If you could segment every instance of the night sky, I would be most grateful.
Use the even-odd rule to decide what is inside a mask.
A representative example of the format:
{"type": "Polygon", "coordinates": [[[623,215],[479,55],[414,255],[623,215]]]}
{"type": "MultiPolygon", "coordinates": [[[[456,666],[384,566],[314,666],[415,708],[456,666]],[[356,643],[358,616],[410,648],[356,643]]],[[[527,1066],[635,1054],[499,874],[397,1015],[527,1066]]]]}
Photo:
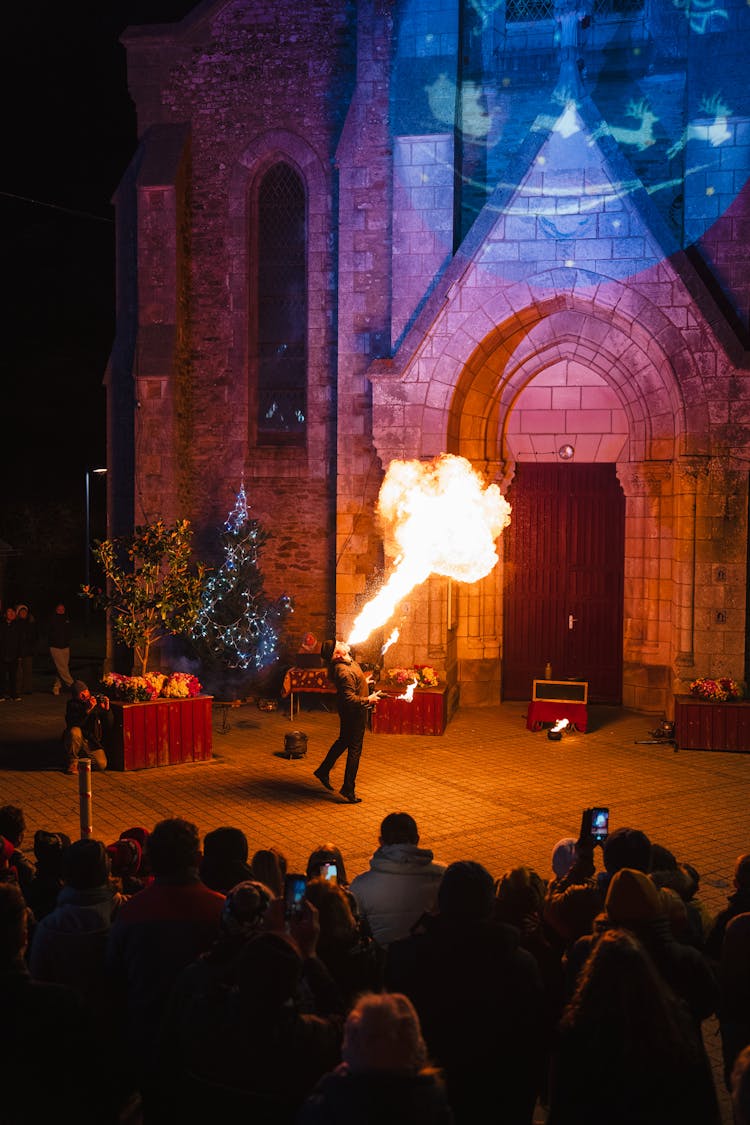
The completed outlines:
{"type": "Polygon", "coordinates": [[[26,602],[40,621],[61,599],[75,618],[84,613],[79,591],[85,575],[87,544],[106,535],[106,478],[91,476],[90,529],[86,536],[85,471],[106,464],[105,394],[102,382],[114,334],[114,210],[110,200],[137,144],[135,112],[127,92],[125,54],[118,37],[128,25],[178,21],[195,6],[195,0],[77,0],[72,6],[43,0],[33,4],[7,7],[0,48],[3,116],[3,175],[0,184],[0,232],[5,289],[0,360],[0,474],[3,484],[0,506],[0,602],[26,602]]]}
{"type": "Polygon", "coordinates": [[[0,208],[6,293],[3,335],[0,464],[4,486],[0,517],[0,538],[7,538],[7,512],[15,503],[81,501],[85,469],[105,463],[105,398],[102,381],[113,336],[114,223],[111,196],[136,147],[135,115],[126,86],[125,53],[118,40],[122,30],[130,24],[168,22],[182,18],[195,4],[195,0],[81,0],[69,5],[45,0],[31,5],[10,5],[4,15],[2,53],[4,173],[0,187],[0,208]]]}

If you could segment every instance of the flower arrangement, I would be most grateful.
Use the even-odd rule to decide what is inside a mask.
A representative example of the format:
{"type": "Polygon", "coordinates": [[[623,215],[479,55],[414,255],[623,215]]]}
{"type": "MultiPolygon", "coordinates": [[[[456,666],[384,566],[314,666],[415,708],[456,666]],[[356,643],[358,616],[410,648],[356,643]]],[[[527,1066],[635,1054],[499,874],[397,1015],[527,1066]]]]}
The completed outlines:
{"type": "Polygon", "coordinates": [[[101,686],[110,699],[127,702],[152,701],[159,698],[178,699],[190,698],[201,693],[202,687],[198,679],[190,674],[177,672],[167,675],[155,672],[148,672],[141,676],[126,676],[116,673],[107,673],[102,677],[101,686]]]}
{"type": "Polygon", "coordinates": [[[416,681],[418,687],[437,687],[439,682],[437,674],[433,667],[421,664],[417,664],[409,668],[391,668],[384,671],[384,678],[386,685],[403,688],[416,681]]]}
{"type": "Polygon", "coordinates": [[[713,702],[720,702],[737,699],[743,697],[743,691],[741,686],[731,678],[725,677],[715,679],[703,677],[693,681],[690,685],[690,695],[713,702]]]}
{"type": "Polygon", "coordinates": [[[418,677],[420,686],[427,687],[436,687],[438,684],[438,677],[434,668],[430,666],[421,664],[414,665],[414,670],[418,677]]]}
{"type": "Polygon", "coordinates": [[[188,673],[175,672],[167,677],[161,691],[161,695],[166,698],[177,699],[190,698],[200,694],[203,687],[196,677],[188,673]]]}

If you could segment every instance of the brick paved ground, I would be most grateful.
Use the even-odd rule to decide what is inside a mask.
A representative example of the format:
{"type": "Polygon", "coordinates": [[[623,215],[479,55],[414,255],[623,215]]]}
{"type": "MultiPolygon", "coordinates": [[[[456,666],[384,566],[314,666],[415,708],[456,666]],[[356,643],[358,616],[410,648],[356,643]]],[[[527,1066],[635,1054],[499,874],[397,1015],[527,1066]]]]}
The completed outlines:
{"type": "MultiPolygon", "coordinates": [[[[250,703],[229,712],[230,729],[222,734],[220,716],[214,715],[214,758],[211,762],[130,773],[93,774],[93,834],[109,843],[131,824],[151,827],[160,818],[177,814],[193,819],[203,833],[221,825],[237,825],[247,833],[251,851],[274,844],[286,854],[290,869],[303,869],[312,847],[327,839],[341,846],[350,877],[367,867],[383,816],[393,810],[409,810],[419,825],[422,841],[444,863],[467,857],[482,862],[495,876],[523,861],[547,877],[552,846],[563,836],[576,833],[584,805],[608,804],[612,826],[635,825],[700,870],[702,896],[712,911],[724,906],[735,856],[750,849],[750,755],[675,751],[670,745],[640,745],[656,722],[650,717],[616,709],[590,707],[590,732],[554,742],[525,728],[525,704],[507,703],[493,708],[460,710],[441,737],[367,734],[358,782],[362,804],[352,807],[322,788],[312,774],[338,730],[335,715],[315,705],[290,721],[287,711],[265,713],[250,703]],[[286,732],[299,729],[308,735],[308,756],[295,761],[280,757],[286,732]]],[[[39,827],[80,835],[76,780],[53,767],[63,720],[65,698],[37,693],[18,704],[0,704],[0,803],[15,802],[25,809],[29,839],[39,827]]],[[[713,1021],[705,1029],[709,1052],[718,1059],[719,1041],[713,1021]]]]}

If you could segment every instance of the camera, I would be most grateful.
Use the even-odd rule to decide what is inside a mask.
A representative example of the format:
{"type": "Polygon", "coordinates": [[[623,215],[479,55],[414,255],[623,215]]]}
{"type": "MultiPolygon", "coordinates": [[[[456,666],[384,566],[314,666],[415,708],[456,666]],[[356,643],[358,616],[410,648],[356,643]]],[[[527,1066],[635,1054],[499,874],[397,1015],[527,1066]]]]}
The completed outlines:
{"type": "Polygon", "coordinates": [[[284,885],[284,911],[286,920],[291,920],[299,918],[301,914],[307,885],[306,876],[302,874],[286,874],[284,885]]]}
{"type": "Polygon", "coordinates": [[[99,706],[105,706],[108,704],[109,700],[107,696],[102,694],[97,694],[95,698],[96,702],[99,706]]]}
{"type": "Polygon", "coordinates": [[[333,862],[320,863],[319,872],[320,877],[332,882],[337,882],[338,876],[337,865],[333,862]]]}

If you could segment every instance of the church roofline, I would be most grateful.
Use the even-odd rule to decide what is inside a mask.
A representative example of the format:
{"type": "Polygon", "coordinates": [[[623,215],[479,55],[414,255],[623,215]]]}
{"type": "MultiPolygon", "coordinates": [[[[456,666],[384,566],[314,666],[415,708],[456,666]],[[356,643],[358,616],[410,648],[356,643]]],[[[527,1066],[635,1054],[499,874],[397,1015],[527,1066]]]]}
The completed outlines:
{"type": "MultiPolygon", "coordinates": [[[[576,105],[576,112],[600,153],[605,168],[613,174],[613,182],[640,183],[628,195],[629,203],[640,217],[644,227],[658,247],[664,261],[669,264],[688,292],[731,363],[742,370],[750,366],[750,353],[727,319],[707,283],[669,229],[645,187],[613,137],[601,129],[601,114],[590,97],[584,95],[576,105]]],[[[548,123],[537,129],[531,128],[508,171],[505,182],[495,188],[442,274],[426,295],[390,358],[374,360],[367,372],[373,379],[400,377],[417,353],[426,335],[466,273],[474,264],[482,246],[549,138],[553,127],[548,123]]],[[[550,115],[539,114],[535,122],[551,121],[550,115]]]]}
{"type": "Polygon", "coordinates": [[[205,21],[208,17],[229,4],[233,0],[204,0],[181,19],[171,23],[147,24],[137,24],[126,27],[120,37],[120,43],[127,48],[132,45],[138,45],[152,41],[168,39],[178,41],[192,31],[196,26],[205,21]]]}

